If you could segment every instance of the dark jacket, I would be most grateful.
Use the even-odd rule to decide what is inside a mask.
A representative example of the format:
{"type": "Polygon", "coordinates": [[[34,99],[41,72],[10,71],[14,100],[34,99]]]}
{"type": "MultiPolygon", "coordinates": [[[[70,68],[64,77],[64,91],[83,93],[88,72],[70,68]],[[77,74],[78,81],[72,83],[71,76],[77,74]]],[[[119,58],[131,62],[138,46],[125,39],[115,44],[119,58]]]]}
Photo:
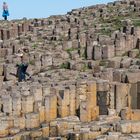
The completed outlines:
{"type": "Polygon", "coordinates": [[[18,81],[20,82],[26,80],[26,76],[24,75],[28,75],[29,77],[29,75],[26,71],[28,67],[28,64],[22,63],[21,64],[17,64],[18,69],[17,67],[17,73],[18,81]]]}

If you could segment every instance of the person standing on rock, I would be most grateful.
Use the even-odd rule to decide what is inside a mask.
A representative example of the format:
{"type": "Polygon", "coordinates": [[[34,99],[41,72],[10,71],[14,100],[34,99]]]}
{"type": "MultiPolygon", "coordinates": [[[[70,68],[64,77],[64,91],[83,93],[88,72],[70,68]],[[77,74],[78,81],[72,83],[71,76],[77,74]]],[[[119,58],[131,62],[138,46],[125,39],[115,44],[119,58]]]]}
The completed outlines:
{"type": "Polygon", "coordinates": [[[4,17],[4,20],[7,20],[7,16],[9,16],[8,6],[6,2],[3,2],[3,12],[2,16],[4,17]]]}
{"type": "Polygon", "coordinates": [[[21,63],[16,65],[17,67],[17,74],[18,80],[19,82],[26,81],[26,75],[30,77],[29,73],[26,72],[26,71],[28,67],[28,63],[24,62],[23,58],[23,54],[21,54],[19,55],[21,59],[21,63]]]}

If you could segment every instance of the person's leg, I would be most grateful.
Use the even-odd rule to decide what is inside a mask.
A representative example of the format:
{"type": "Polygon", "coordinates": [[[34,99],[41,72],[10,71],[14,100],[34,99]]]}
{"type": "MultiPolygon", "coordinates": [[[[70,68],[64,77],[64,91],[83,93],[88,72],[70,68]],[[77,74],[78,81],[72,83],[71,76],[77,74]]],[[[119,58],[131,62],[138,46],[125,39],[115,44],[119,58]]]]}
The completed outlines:
{"type": "Polygon", "coordinates": [[[22,76],[21,71],[18,75],[18,82],[21,82],[22,80],[22,76]]]}
{"type": "Polygon", "coordinates": [[[20,69],[18,79],[19,82],[25,81],[25,75],[20,69]]]}
{"type": "Polygon", "coordinates": [[[5,16],[5,20],[7,20],[7,16],[5,16]]]}
{"type": "Polygon", "coordinates": [[[26,80],[25,77],[25,73],[22,72],[21,77],[21,81],[25,81],[26,80]]]}

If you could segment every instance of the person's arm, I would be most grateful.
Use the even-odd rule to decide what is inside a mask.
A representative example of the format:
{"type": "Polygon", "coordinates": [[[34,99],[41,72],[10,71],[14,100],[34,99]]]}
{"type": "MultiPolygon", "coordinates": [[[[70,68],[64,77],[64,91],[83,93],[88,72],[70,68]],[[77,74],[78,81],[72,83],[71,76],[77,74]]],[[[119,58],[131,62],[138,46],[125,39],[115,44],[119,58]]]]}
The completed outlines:
{"type": "Polygon", "coordinates": [[[30,74],[27,72],[25,72],[26,75],[30,77],[30,74]]]}
{"type": "Polygon", "coordinates": [[[27,72],[26,71],[28,67],[28,64],[24,64],[24,71],[26,75],[30,77],[30,74],[27,72]]]}

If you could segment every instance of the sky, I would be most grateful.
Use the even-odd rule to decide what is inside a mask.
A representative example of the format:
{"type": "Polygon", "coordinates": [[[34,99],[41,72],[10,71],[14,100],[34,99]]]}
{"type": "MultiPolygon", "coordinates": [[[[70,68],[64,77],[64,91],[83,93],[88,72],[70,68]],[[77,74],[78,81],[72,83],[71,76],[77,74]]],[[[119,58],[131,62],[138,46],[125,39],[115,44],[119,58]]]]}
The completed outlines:
{"type": "MultiPolygon", "coordinates": [[[[73,9],[83,7],[89,6],[97,4],[106,3],[114,1],[115,0],[5,0],[5,2],[7,2],[9,8],[9,12],[10,14],[9,19],[21,19],[25,17],[28,19],[31,18],[46,18],[52,15],[61,15],[65,14],[73,9]]],[[[0,1],[1,8],[0,9],[0,13],[2,13],[2,5],[3,1],[0,1]]],[[[2,18],[1,16],[0,19],[2,18]]]]}

